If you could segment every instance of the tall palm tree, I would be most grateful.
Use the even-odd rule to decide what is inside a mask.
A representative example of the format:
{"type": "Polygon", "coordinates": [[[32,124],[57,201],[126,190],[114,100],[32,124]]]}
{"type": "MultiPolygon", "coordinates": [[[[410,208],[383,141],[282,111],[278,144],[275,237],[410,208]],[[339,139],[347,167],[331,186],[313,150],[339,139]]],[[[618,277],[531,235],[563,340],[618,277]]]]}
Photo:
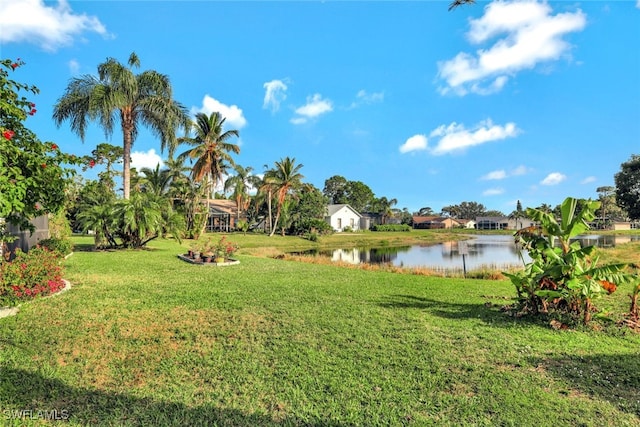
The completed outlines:
{"type": "Polygon", "coordinates": [[[241,147],[228,141],[231,137],[239,137],[239,130],[224,130],[224,123],[226,119],[217,111],[208,116],[203,113],[198,113],[192,125],[196,136],[179,138],[179,142],[194,146],[178,156],[178,159],[189,159],[195,162],[192,169],[192,177],[197,182],[201,182],[206,179],[210,186],[210,193],[213,197],[213,192],[216,186],[222,179],[229,166],[236,166],[230,152],[238,154],[241,147]]]}
{"type": "Polygon", "coordinates": [[[123,138],[123,192],[125,200],[130,198],[130,170],[132,146],[139,132],[139,126],[144,125],[160,138],[162,151],[168,147],[171,155],[176,145],[175,132],[180,126],[187,127],[188,115],[185,107],[173,99],[172,88],[168,77],[153,70],[144,71],[139,74],[133,74],[132,67],[139,68],[140,64],[139,58],[135,53],[131,53],[126,66],[111,57],[98,66],[98,76],[86,75],[71,79],[63,95],[54,106],[53,119],[58,127],[66,120],[70,120],[71,130],[84,140],[89,121],[98,121],[108,138],[113,134],[115,123],[119,120],[123,138]]]}
{"type": "Polygon", "coordinates": [[[178,142],[194,146],[178,156],[178,160],[190,159],[194,163],[191,174],[193,181],[203,183],[208,187],[207,195],[207,216],[210,208],[209,199],[214,197],[214,193],[216,186],[230,166],[235,166],[235,162],[231,156],[230,152],[238,154],[241,148],[237,145],[227,141],[231,138],[239,136],[239,130],[224,130],[225,119],[219,112],[214,112],[208,116],[203,113],[197,113],[192,125],[192,129],[195,133],[193,137],[178,138],[178,142]]]}
{"type": "Polygon", "coordinates": [[[265,178],[269,179],[272,183],[274,190],[277,206],[276,216],[273,227],[271,231],[270,236],[274,234],[280,217],[284,202],[298,189],[302,186],[302,180],[304,176],[298,172],[304,166],[301,164],[295,164],[295,158],[285,157],[285,158],[275,162],[275,168],[269,171],[265,174],[265,178]]]}
{"type": "Polygon", "coordinates": [[[237,209],[237,217],[239,220],[241,211],[246,210],[250,199],[249,194],[250,188],[258,188],[260,182],[260,178],[251,174],[253,168],[249,166],[245,168],[240,165],[235,165],[234,168],[236,175],[230,177],[225,181],[224,190],[226,192],[233,189],[232,197],[236,201],[237,209]]]}

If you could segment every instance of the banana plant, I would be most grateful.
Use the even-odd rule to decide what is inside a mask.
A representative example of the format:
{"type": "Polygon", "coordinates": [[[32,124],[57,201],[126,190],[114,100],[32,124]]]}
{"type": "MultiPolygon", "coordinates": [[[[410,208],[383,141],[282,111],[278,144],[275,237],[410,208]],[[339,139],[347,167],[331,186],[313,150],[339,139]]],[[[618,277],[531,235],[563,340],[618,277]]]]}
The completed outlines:
{"type": "Polygon", "coordinates": [[[538,224],[515,232],[516,243],[520,245],[527,251],[531,260],[520,273],[504,273],[515,286],[521,310],[535,314],[553,309],[577,316],[581,316],[584,323],[588,323],[594,310],[593,300],[604,295],[614,292],[620,284],[637,281],[638,277],[628,272],[628,265],[621,263],[598,266],[599,259],[594,246],[583,247],[575,238],[589,229],[589,222],[595,219],[595,213],[601,202],[568,197],[561,205],[561,215],[558,221],[552,214],[536,209],[527,208],[526,216],[538,224]]]}

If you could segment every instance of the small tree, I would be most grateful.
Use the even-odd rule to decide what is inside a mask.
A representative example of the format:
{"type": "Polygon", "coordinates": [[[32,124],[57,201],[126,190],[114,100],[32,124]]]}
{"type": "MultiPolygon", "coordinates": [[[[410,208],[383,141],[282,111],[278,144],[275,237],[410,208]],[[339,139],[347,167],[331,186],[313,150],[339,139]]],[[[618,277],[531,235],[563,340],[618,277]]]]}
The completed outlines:
{"type": "Polygon", "coordinates": [[[588,223],[595,218],[595,212],[600,206],[600,202],[582,199],[568,198],[560,205],[561,214],[560,223],[552,214],[536,209],[527,208],[526,216],[540,224],[515,232],[516,242],[528,251],[532,261],[525,265],[524,271],[517,273],[504,273],[515,285],[521,312],[536,314],[554,309],[560,312],[582,317],[584,324],[588,323],[594,310],[593,300],[605,294],[614,292],[619,284],[637,281],[637,276],[627,273],[627,264],[613,264],[598,266],[598,259],[594,246],[581,247],[580,243],[571,239],[589,229],[588,223]]]}
{"type": "MultiPolygon", "coordinates": [[[[27,129],[23,123],[28,117],[37,114],[36,105],[19,93],[24,91],[34,94],[40,93],[37,87],[19,83],[9,78],[9,74],[25,64],[21,60],[13,61],[6,59],[0,62],[0,218],[23,229],[34,230],[30,220],[38,216],[50,213],[56,213],[64,206],[66,198],[65,192],[66,182],[74,171],[62,165],[78,163],[79,159],[62,152],[54,142],[41,142],[34,133],[27,129]]],[[[0,244],[7,240],[0,230],[0,244]]]]}
{"type": "Polygon", "coordinates": [[[615,176],[615,180],[616,188],[615,192],[617,204],[628,212],[629,217],[634,220],[640,219],[640,155],[634,155],[626,162],[621,164],[621,170],[615,176]]]}

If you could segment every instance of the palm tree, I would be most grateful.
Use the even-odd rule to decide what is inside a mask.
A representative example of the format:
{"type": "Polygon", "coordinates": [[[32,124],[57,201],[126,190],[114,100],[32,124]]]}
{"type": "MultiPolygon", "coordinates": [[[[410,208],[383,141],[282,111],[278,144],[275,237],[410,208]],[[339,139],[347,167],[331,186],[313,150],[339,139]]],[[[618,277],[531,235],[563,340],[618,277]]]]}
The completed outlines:
{"type": "Polygon", "coordinates": [[[201,182],[206,179],[210,186],[210,193],[213,197],[213,192],[216,186],[222,179],[229,166],[235,166],[235,163],[229,152],[240,153],[240,146],[227,142],[232,136],[239,137],[239,130],[224,130],[223,126],[226,119],[217,111],[208,116],[203,113],[198,113],[192,125],[196,136],[179,138],[179,142],[195,146],[177,156],[180,160],[188,158],[195,163],[192,169],[192,178],[197,182],[201,182]]]}
{"type": "Polygon", "coordinates": [[[176,129],[181,126],[186,127],[189,119],[185,107],[173,99],[171,84],[167,76],[152,70],[145,71],[139,74],[134,74],[131,68],[140,66],[139,57],[134,53],[130,54],[127,67],[111,57],[98,66],[98,76],[88,75],[71,79],[63,95],[54,106],[53,119],[58,127],[66,120],[70,121],[71,129],[84,141],[88,121],[98,121],[104,130],[106,138],[113,134],[115,122],[119,119],[123,137],[123,192],[125,200],[130,198],[130,167],[132,146],[139,132],[139,124],[144,125],[160,138],[162,151],[168,146],[170,154],[174,151],[176,141],[175,137],[176,129]]]}
{"type": "Polygon", "coordinates": [[[305,177],[298,171],[304,166],[301,164],[295,165],[295,158],[285,157],[285,158],[275,162],[275,169],[269,171],[265,174],[265,178],[271,181],[274,189],[277,205],[276,217],[274,222],[274,226],[271,231],[270,236],[274,234],[278,223],[285,200],[293,193],[302,186],[301,180],[305,177]]]}
{"type": "Polygon", "coordinates": [[[230,152],[238,154],[241,147],[228,141],[231,137],[239,137],[239,130],[224,130],[225,118],[217,111],[208,116],[203,113],[197,113],[192,126],[196,136],[179,138],[179,142],[194,146],[178,156],[178,160],[190,159],[195,162],[192,168],[191,177],[196,182],[204,183],[208,186],[207,209],[207,216],[210,208],[209,199],[214,197],[214,192],[217,184],[221,181],[229,166],[236,166],[230,152]]]}
{"type": "Polygon", "coordinates": [[[383,196],[375,201],[376,203],[378,212],[381,216],[382,224],[386,224],[388,218],[393,215],[392,207],[397,204],[397,199],[393,198],[389,199],[383,196]]]}
{"type": "Polygon", "coordinates": [[[449,11],[453,10],[458,7],[465,4],[473,4],[477,1],[475,0],[453,0],[449,5],[448,9],[449,11]]]}
{"type": "Polygon", "coordinates": [[[252,188],[258,188],[260,179],[256,176],[251,174],[253,168],[249,166],[245,168],[239,165],[235,165],[234,168],[236,175],[230,177],[225,181],[224,190],[226,192],[233,189],[232,197],[236,201],[237,209],[237,217],[239,220],[241,211],[246,210],[249,203],[249,190],[252,188]]]}
{"type": "Polygon", "coordinates": [[[170,188],[171,178],[167,169],[160,169],[160,165],[158,163],[154,169],[143,167],[140,172],[144,176],[140,177],[140,182],[143,192],[150,193],[159,196],[166,197],[170,188]]]}

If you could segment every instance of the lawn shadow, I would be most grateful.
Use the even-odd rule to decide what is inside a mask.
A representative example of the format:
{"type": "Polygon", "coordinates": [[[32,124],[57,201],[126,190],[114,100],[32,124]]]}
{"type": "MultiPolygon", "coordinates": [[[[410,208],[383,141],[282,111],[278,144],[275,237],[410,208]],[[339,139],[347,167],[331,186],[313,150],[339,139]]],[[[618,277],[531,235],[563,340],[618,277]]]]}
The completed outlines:
{"type": "MultiPolygon", "coordinates": [[[[558,357],[540,358],[531,359],[531,363],[546,371],[560,380],[566,382],[570,388],[580,393],[590,395],[608,401],[620,410],[640,417],[640,354],[613,355],[607,354],[593,354],[584,356],[572,355],[563,355],[558,357]]],[[[573,393],[569,389],[566,394],[573,393]]]]}
{"type": "Polygon", "coordinates": [[[94,389],[73,387],[57,379],[48,378],[39,373],[19,369],[3,367],[0,371],[0,403],[3,418],[15,422],[47,419],[67,420],[76,424],[97,426],[101,425],[138,426],[156,425],[171,426],[268,426],[276,425],[338,426],[338,423],[321,419],[311,420],[292,419],[285,416],[279,417],[275,413],[275,419],[265,414],[248,414],[236,409],[215,407],[213,404],[191,407],[181,403],[157,400],[147,397],[139,397],[127,394],[94,389]]]}
{"type": "Polygon", "coordinates": [[[379,302],[379,305],[386,308],[401,309],[418,309],[423,310],[433,315],[449,319],[477,319],[494,326],[512,326],[517,323],[522,323],[534,325],[539,325],[539,321],[533,319],[523,318],[516,320],[501,309],[503,304],[494,304],[490,302],[482,304],[457,303],[437,300],[413,295],[389,295],[386,300],[379,302]]]}

